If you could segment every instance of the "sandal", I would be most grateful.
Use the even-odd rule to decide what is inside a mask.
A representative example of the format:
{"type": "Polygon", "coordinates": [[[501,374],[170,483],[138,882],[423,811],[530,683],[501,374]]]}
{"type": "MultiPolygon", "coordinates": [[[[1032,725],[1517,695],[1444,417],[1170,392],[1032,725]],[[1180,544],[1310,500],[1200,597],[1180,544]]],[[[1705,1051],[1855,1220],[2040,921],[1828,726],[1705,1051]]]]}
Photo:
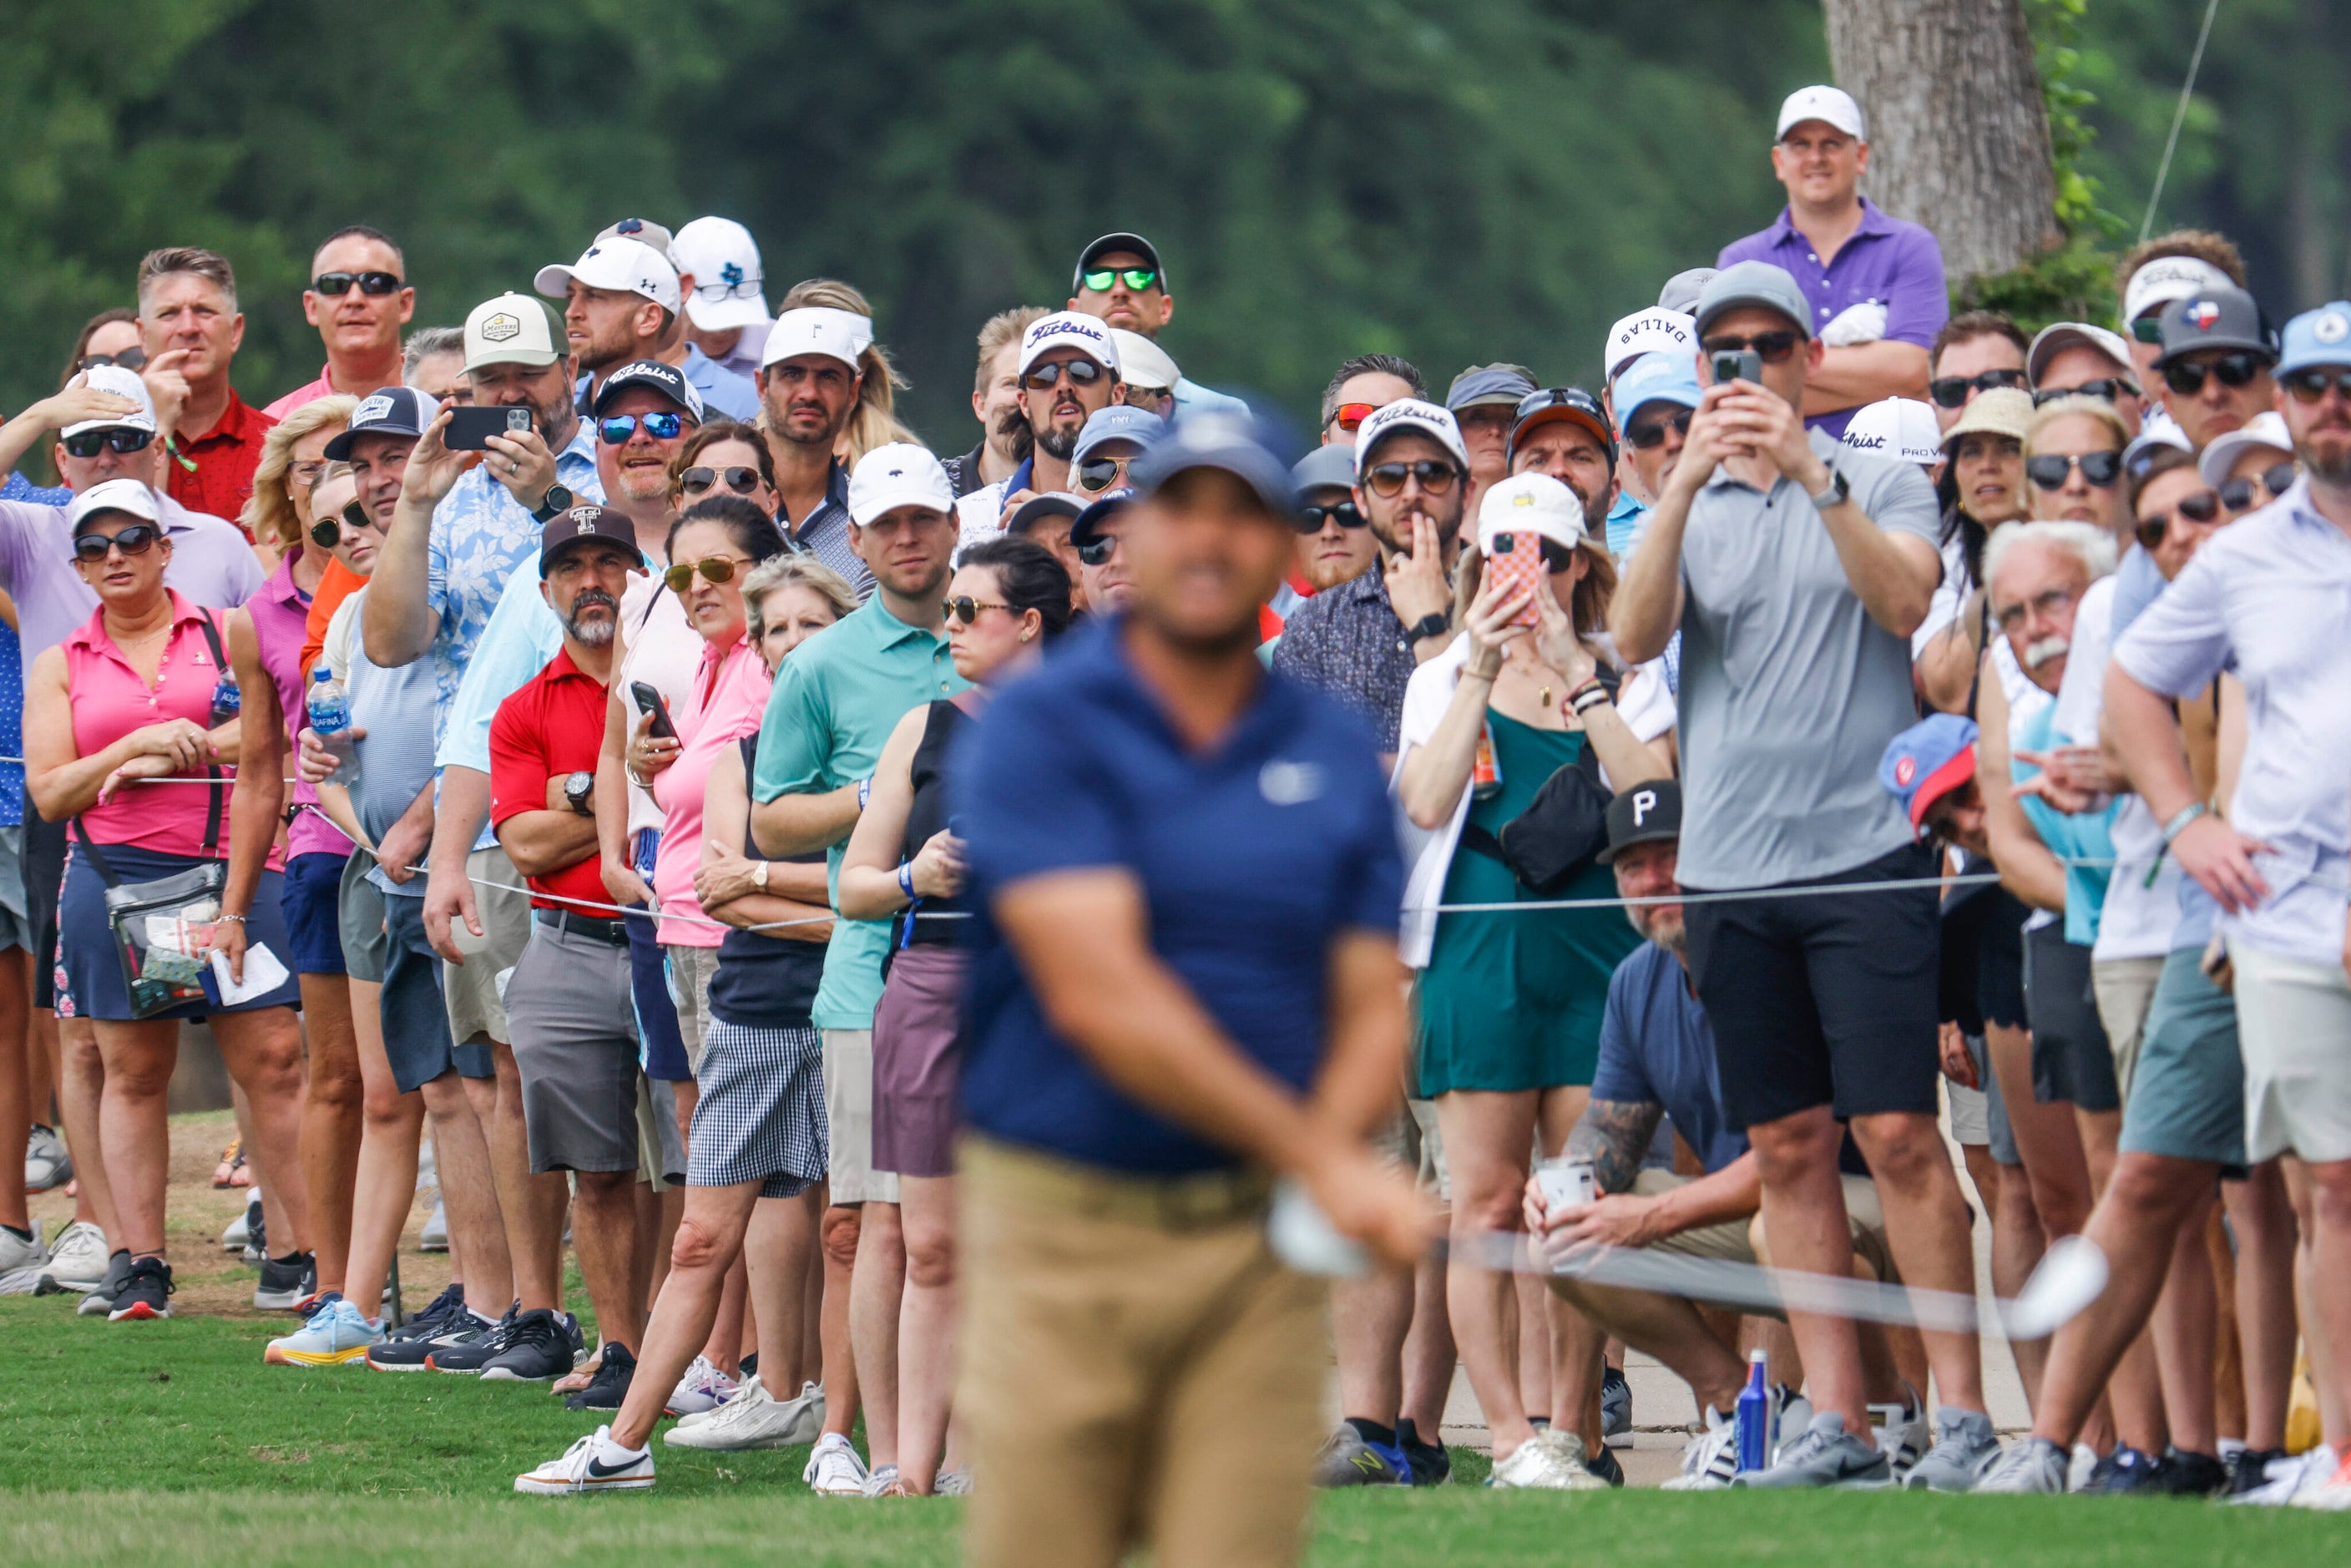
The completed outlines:
{"type": "Polygon", "coordinates": [[[236,1180],[245,1164],[241,1136],[232,1138],[222,1153],[212,1179],[212,1186],[215,1189],[227,1189],[236,1185],[250,1185],[249,1175],[243,1184],[236,1180]]]}

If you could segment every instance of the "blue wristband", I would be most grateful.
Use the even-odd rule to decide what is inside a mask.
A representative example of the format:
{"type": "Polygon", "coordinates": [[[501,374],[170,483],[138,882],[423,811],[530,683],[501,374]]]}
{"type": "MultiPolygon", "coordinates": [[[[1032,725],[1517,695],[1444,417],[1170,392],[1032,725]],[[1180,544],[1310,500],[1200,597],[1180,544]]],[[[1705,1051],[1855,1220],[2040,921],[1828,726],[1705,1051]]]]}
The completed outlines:
{"type": "Polygon", "coordinates": [[[867,807],[872,783],[871,776],[858,779],[856,786],[858,810],[862,812],[867,807]]]}
{"type": "Polygon", "coordinates": [[[897,878],[900,887],[909,900],[914,901],[916,897],[913,884],[911,862],[904,862],[898,868],[897,878]]]}

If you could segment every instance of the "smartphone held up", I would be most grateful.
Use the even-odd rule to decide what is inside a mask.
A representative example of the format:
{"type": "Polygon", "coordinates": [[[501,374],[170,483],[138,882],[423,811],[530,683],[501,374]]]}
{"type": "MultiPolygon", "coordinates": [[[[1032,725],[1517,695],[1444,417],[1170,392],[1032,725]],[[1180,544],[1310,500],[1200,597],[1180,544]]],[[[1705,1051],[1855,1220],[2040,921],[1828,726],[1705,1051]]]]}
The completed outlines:
{"type": "Polygon", "coordinates": [[[452,451],[486,451],[488,438],[494,435],[517,436],[534,428],[534,413],[528,406],[462,406],[452,409],[443,437],[445,448],[452,451]]]}

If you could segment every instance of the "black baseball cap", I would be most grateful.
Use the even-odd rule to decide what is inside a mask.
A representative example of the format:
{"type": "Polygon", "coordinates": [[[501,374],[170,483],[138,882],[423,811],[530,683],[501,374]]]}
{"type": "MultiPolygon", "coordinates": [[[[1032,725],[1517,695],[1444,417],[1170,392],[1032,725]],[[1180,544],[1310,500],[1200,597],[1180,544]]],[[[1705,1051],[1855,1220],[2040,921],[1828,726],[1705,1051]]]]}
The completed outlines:
{"type": "Polygon", "coordinates": [[[1138,497],[1138,491],[1132,487],[1120,487],[1107,492],[1080,511],[1071,526],[1070,539],[1072,547],[1081,547],[1091,540],[1096,528],[1101,523],[1130,507],[1138,497]]]}
{"type": "Polygon", "coordinates": [[[579,503],[543,525],[538,570],[543,580],[553,563],[568,548],[600,539],[616,543],[642,565],[644,559],[630,518],[619,509],[593,503],[579,503]]]}
{"type": "Polygon", "coordinates": [[[641,360],[629,362],[611,372],[596,393],[590,413],[600,416],[620,393],[632,387],[646,387],[664,395],[699,424],[705,417],[705,406],[698,391],[692,386],[678,369],[656,360],[641,360]]]}
{"type": "Polygon", "coordinates": [[[1562,422],[1573,423],[1592,433],[1604,447],[1612,471],[1618,459],[1618,446],[1611,422],[1597,399],[1583,388],[1570,387],[1534,390],[1527,393],[1517,404],[1508,451],[1512,461],[1527,433],[1544,423],[1562,422]]]}
{"type": "Polygon", "coordinates": [[[1609,863],[1624,850],[1643,842],[1677,841],[1680,833],[1683,800],[1678,783],[1668,777],[1638,783],[1617,793],[1606,808],[1607,843],[1595,858],[1601,863],[1609,863]]]}
{"type": "Polygon", "coordinates": [[[418,390],[397,384],[372,392],[359,402],[345,430],[334,436],[324,448],[323,455],[329,461],[347,461],[356,437],[374,434],[417,438],[437,413],[437,402],[418,390]]]}
{"type": "Polygon", "coordinates": [[[1081,290],[1083,274],[1100,255],[1116,251],[1128,251],[1143,256],[1151,267],[1159,274],[1159,286],[1165,292],[1168,286],[1166,271],[1155,246],[1144,236],[1130,232],[1113,232],[1098,237],[1083,247],[1073,272],[1071,289],[1073,294],[1081,290]]]}
{"type": "Polygon", "coordinates": [[[2250,351],[2274,364],[2280,351],[2276,335],[2252,295],[2239,287],[2210,287],[2185,296],[2165,306],[2160,316],[2161,352],[2155,363],[2158,369],[2186,354],[2208,348],[2250,351]]]}

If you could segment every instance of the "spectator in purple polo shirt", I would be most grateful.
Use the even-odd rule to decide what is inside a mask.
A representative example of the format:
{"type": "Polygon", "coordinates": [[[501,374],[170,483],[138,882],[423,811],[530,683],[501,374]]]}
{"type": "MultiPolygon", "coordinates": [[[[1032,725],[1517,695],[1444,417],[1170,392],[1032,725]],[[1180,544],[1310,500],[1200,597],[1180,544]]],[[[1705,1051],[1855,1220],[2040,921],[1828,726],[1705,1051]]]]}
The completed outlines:
{"type": "Polygon", "coordinates": [[[1834,87],[1813,85],[1790,95],[1781,109],[1772,156],[1774,174],[1788,191],[1789,203],[1773,225],[1722,248],[1719,267],[1752,259],[1778,265],[1797,280],[1812,308],[1811,331],[1826,348],[1825,358],[1806,381],[1803,411],[1807,424],[1839,439],[1855,409],[1887,397],[1924,398],[1930,347],[1949,314],[1939,246],[1931,230],[1888,215],[1857,193],[1869,156],[1860,109],[1847,93],[1834,87]]]}

